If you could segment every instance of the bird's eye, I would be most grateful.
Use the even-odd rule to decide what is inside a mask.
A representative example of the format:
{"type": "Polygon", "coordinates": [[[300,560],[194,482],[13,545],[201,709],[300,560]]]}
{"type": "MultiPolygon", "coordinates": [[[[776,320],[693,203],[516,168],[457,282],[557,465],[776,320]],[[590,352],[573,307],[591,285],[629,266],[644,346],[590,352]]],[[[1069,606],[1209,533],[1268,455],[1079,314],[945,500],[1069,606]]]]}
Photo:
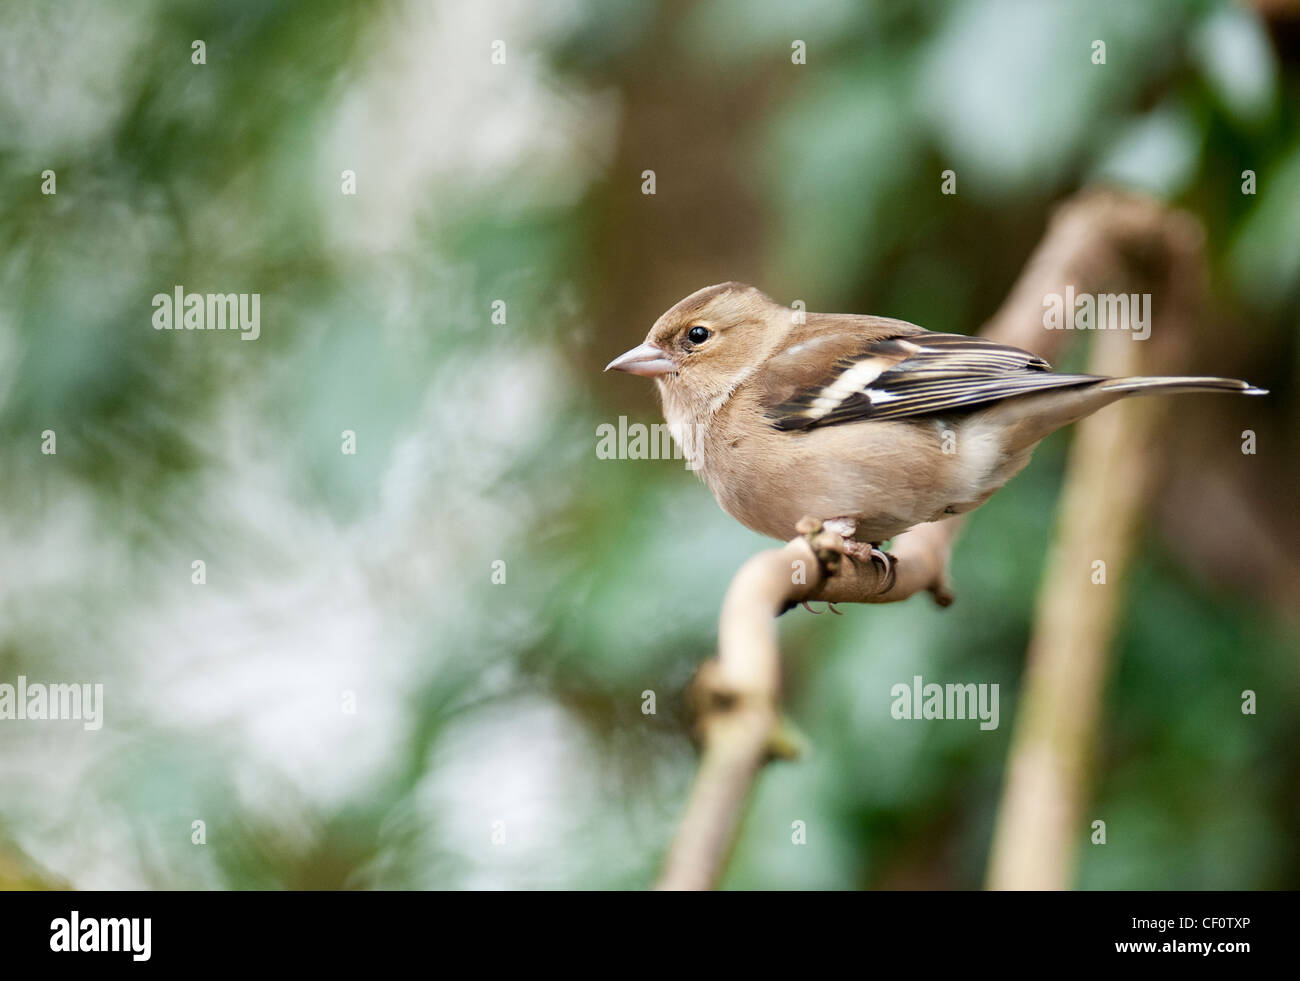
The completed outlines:
{"type": "Polygon", "coordinates": [[[708,340],[712,333],[706,328],[699,325],[691,327],[687,332],[687,339],[693,344],[699,345],[708,340]]]}

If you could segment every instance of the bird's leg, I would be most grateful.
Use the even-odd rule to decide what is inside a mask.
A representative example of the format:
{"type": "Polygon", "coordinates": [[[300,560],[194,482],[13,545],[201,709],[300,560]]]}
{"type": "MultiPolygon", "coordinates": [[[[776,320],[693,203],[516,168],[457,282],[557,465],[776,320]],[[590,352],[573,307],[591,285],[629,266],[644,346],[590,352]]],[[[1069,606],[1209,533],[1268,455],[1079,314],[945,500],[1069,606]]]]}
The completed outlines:
{"type": "Polygon", "coordinates": [[[838,535],[847,541],[853,539],[857,530],[857,520],[850,517],[840,517],[822,521],[822,527],[838,535]]]}

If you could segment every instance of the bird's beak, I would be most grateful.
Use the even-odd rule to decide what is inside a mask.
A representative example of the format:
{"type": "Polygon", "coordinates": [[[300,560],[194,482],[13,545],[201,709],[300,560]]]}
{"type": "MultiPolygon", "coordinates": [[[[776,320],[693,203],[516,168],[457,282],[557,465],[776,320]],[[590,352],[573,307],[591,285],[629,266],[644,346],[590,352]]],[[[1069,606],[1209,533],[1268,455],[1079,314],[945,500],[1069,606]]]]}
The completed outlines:
{"type": "Polygon", "coordinates": [[[606,366],[605,371],[618,370],[641,376],[656,377],[676,372],[679,368],[667,352],[650,343],[645,343],[617,357],[606,366]]]}

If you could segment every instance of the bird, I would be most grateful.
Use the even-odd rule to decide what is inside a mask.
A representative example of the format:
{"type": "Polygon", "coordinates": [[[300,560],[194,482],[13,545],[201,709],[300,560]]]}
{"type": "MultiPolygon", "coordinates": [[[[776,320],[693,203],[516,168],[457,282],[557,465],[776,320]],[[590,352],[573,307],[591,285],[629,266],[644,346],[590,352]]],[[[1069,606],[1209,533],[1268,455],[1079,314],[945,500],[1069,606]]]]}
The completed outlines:
{"type": "Polygon", "coordinates": [[[1036,445],[1052,432],[1127,396],[1179,392],[1232,392],[1258,396],[1267,392],[1241,380],[1217,377],[1120,377],[1056,373],[1041,356],[976,336],[935,332],[905,321],[877,316],[804,312],[779,304],[751,285],[731,281],[699,289],[672,306],[654,324],[642,344],[613,359],[605,368],[655,379],[664,417],[689,466],[702,477],[723,510],[752,530],[783,541],[796,536],[801,519],[812,518],[844,538],[846,555],[893,569],[883,544],[910,528],[976,510],[1026,466],[1036,445]]]}

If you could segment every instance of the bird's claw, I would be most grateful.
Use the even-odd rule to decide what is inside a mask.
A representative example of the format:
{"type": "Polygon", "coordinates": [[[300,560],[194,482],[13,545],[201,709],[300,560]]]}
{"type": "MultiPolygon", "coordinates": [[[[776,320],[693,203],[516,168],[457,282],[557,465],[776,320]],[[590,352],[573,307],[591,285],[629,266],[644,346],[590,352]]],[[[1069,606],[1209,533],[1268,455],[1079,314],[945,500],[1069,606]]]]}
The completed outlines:
{"type": "MultiPolygon", "coordinates": [[[[821,615],[822,611],[818,611],[812,608],[808,601],[802,601],[799,605],[803,606],[807,611],[815,615],[821,615]]],[[[827,605],[830,612],[836,615],[845,615],[837,609],[834,603],[828,602],[827,605]]]]}
{"type": "Polygon", "coordinates": [[[896,565],[892,556],[873,543],[845,540],[844,545],[844,553],[855,561],[872,563],[880,568],[882,576],[881,593],[888,592],[896,584],[896,565]]]}

